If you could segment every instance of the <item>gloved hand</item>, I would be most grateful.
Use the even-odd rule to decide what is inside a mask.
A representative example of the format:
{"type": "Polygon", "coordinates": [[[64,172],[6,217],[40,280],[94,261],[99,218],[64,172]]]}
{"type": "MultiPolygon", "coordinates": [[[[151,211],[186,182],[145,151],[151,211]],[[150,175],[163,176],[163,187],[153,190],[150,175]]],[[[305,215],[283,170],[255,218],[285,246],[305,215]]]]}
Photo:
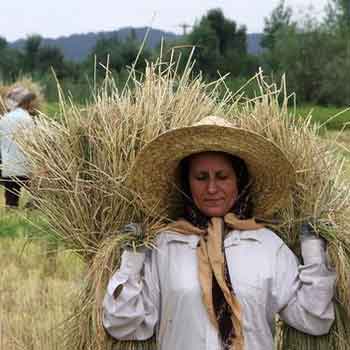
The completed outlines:
{"type": "Polygon", "coordinates": [[[315,239],[319,239],[319,237],[317,236],[315,231],[311,223],[305,222],[306,223],[302,223],[301,228],[300,235],[300,239],[302,240],[315,239]]]}
{"type": "Polygon", "coordinates": [[[305,265],[315,263],[326,263],[326,243],[324,239],[319,236],[317,236],[315,231],[313,227],[310,223],[303,223],[301,226],[300,238],[301,244],[301,251],[304,262],[305,265]]]}
{"type": "MultiPolygon", "coordinates": [[[[130,276],[127,278],[139,278],[139,275],[143,267],[147,248],[143,245],[144,235],[144,231],[142,225],[139,223],[131,223],[127,224],[119,230],[118,234],[124,241],[122,245],[123,251],[119,268],[118,273],[123,275],[130,276]]],[[[121,283],[113,290],[112,294],[115,299],[119,296],[125,286],[121,283]]],[[[111,282],[114,286],[113,277],[112,276],[111,282]]]]}
{"type": "Polygon", "coordinates": [[[124,244],[123,245],[124,249],[129,250],[140,252],[144,252],[147,248],[144,244],[144,238],[145,238],[143,225],[139,223],[128,223],[130,224],[126,224],[120,231],[119,234],[123,235],[125,240],[124,244]]]}

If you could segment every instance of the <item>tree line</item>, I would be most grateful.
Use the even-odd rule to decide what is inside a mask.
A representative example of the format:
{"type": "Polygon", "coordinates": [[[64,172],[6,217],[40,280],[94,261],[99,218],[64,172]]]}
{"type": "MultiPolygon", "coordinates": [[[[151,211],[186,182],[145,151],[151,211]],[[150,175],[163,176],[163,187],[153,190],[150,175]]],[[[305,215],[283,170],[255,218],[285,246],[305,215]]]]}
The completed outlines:
{"type": "MultiPolygon", "coordinates": [[[[184,57],[183,62],[190,53],[191,47],[195,46],[194,57],[196,61],[196,69],[209,79],[214,79],[229,72],[228,86],[233,89],[237,88],[261,67],[267,76],[271,76],[274,81],[278,80],[286,73],[289,91],[295,91],[299,102],[312,103],[323,105],[346,105],[350,103],[350,0],[329,0],[323,20],[318,20],[310,13],[303,16],[298,21],[294,20],[292,7],[286,6],[285,0],[280,0],[279,4],[265,20],[262,42],[263,52],[259,55],[249,54],[247,50],[247,34],[245,26],[238,26],[236,22],[227,18],[220,9],[209,10],[194,26],[189,34],[183,36],[176,42],[167,42],[161,47],[165,53],[170,52],[172,47],[177,47],[177,53],[184,57]]],[[[60,49],[50,46],[43,46],[41,36],[35,35],[27,37],[23,50],[10,48],[6,40],[0,36],[0,78],[4,83],[13,81],[24,75],[29,75],[35,80],[40,81],[45,88],[48,99],[53,101],[57,98],[56,83],[53,77],[52,69],[65,89],[71,90],[76,98],[87,98],[89,91],[87,83],[94,77],[103,78],[107,66],[122,85],[127,76],[126,68],[134,63],[140,48],[140,43],[132,30],[127,40],[121,40],[116,37],[99,39],[88,57],[81,63],[67,61],[60,49]]],[[[142,70],[147,62],[159,56],[160,46],[154,50],[143,48],[135,68],[142,70]]]]}

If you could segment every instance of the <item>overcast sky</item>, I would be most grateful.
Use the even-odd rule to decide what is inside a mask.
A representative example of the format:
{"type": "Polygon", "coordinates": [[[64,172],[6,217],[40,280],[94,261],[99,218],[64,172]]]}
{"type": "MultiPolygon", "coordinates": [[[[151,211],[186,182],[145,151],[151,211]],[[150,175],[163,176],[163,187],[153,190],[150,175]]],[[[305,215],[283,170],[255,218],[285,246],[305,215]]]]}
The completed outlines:
{"type": "MultiPolygon", "coordinates": [[[[179,26],[183,23],[192,24],[210,9],[220,7],[228,18],[232,19],[240,25],[246,25],[248,33],[261,32],[264,24],[264,20],[278,4],[280,0],[97,0],[33,0],[29,1],[21,0],[0,0],[0,36],[4,37],[10,42],[20,38],[24,38],[29,34],[38,34],[48,38],[55,38],[76,33],[82,33],[114,30],[127,26],[137,27],[150,25],[155,28],[179,33],[183,32],[179,26]]],[[[328,0],[286,0],[286,4],[292,7],[296,15],[307,11],[311,11],[321,18],[323,9],[328,0]]]]}

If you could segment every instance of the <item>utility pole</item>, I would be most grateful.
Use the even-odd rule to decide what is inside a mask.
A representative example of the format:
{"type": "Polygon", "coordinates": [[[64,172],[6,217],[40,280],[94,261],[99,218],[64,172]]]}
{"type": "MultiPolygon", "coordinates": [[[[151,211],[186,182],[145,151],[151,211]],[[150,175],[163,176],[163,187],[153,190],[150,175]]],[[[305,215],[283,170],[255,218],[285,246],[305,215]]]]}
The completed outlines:
{"type": "Polygon", "coordinates": [[[185,23],[181,23],[183,24],[179,24],[178,27],[182,28],[183,32],[184,37],[186,34],[187,36],[187,29],[193,26],[190,25],[185,23]]]}

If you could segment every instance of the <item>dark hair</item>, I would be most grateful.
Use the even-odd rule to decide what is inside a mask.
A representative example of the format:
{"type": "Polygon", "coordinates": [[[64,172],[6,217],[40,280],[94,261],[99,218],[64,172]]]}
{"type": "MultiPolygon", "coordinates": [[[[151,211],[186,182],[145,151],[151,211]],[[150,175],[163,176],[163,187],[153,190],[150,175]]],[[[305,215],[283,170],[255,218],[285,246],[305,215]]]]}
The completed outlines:
{"type": "MultiPolygon", "coordinates": [[[[253,205],[251,197],[250,189],[251,185],[251,179],[249,174],[248,169],[244,160],[236,156],[223,152],[214,152],[212,153],[219,153],[223,154],[228,157],[231,161],[231,163],[237,179],[238,196],[231,210],[233,212],[241,219],[245,219],[253,217],[253,205]]],[[[190,159],[194,154],[181,160],[179,165],[180,171],[180,181],[181,189],[183,193],[183,197],[185,205],[194,205],[190,188],[189,181],[190,159]]]]}
{"type": "Polygon", "coordinates": [[[27,94],[23,97],[23,98],[19,104],[19,106],[21,106],[27,103],[29,103],[33,101],[36,97],[36,94],[31,92],[27,94]]]}

